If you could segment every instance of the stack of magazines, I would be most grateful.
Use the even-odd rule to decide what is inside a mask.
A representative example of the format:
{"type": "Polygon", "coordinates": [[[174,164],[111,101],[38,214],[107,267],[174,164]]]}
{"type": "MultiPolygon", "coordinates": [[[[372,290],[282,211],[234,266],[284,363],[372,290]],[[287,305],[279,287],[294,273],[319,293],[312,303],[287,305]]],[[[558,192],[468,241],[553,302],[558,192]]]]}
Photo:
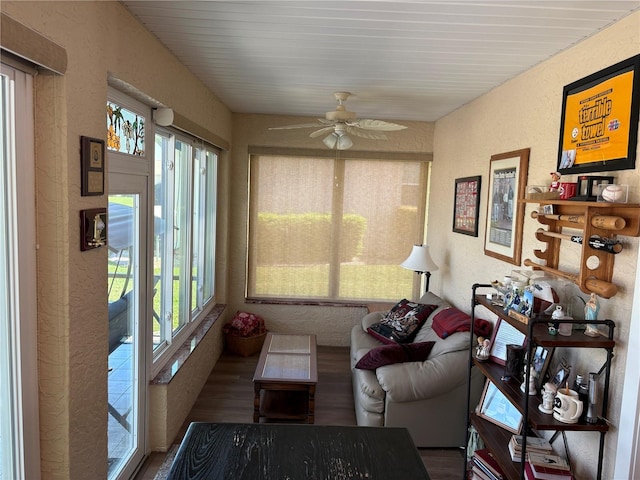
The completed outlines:
{"type": "MultiPolygon", "coordinates": [[[[545,453],[552,453],[552,447],[548,440],[539,437],[527,436],[526,439],[526,452],[545,453]]],[[[522,451],[523,437],[518,435],[512,435],[508,446],[512,461],[520,462],[522,457],[522,451]]]]}

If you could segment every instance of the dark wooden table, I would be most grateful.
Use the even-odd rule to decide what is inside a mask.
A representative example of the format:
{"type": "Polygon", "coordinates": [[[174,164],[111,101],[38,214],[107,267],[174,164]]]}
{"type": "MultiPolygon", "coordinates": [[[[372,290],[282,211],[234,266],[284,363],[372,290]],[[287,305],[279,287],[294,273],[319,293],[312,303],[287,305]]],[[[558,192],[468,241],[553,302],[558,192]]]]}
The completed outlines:
{"type": "Polygon", "coordinates": [[[176,455],[168,476],[168,480],[335,480],[345,479],[390,480],[430,480],[421,458],[407,430],[403,428],[305,425],[301,424],[243,424],[221,423],[191,423],[176,455]]]}
{"type": "Polygon", "coordinates": [[[303,421],[307,423],[314,423],[315,398],[315,392],[317,381],[317,364],[316,341],[315,335],[297,335],[268,333],[263,346],[253,379],[254,385],[254,422],[258,424],[261,420],[292,421],[303,421]]]}

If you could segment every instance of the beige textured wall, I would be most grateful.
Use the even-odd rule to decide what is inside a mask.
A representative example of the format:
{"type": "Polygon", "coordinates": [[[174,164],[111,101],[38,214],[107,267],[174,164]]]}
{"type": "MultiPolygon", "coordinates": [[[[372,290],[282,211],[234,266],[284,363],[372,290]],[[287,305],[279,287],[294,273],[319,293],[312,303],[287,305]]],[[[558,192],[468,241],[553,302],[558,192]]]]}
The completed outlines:
{"type": "MultiPolygon", "coordinates": [[[[489,162],[491,155],[523,148],[531,148],[528,184],[547,184],[556,164],[563,86],[640,52],[640,11],[591,38],[537,66],[436,122],[428,237],[434,259],[439,260],[440,270],[432,276],[433,289],[464,310],[469,311],[472,283],[484,283],[500,278],[518,267],[483,255],[487,201],[489,162]],[[478,238],[451,233],[454,178],[482,174],[482,195],[478,238]]],[[[601,301],[601,317],[615,319],[617,344],[613,366],[610,418],[614,426],[606,438],[605,471],[603,478],[612,478],[616,444],[617,425],[626,421],[620,410],[620,392],[624,382],[625,344],[630,318],[638,243],[637,238],[625,238],[625,251],[616,257],[613,282],[620,286],[620,292],[611,299],[601,301]]],[[[569,436],[569,447],[576,462],[578,477],[594,478],[599,435],[589,433],[569,436]]],[[[525,217],[523,240],[523,258],[533,258],[533,250],[544,246],[533,237],[539,224],[529,216],[535,205],[528,205],[525,217]]],[[[592,351],[579,353],[574,350],[569,357],[574,367],[573,372],[588,372],[601,367],[603,356],[592,351]]],[[[612,172],[619,183],[630,184],[631,202],[640,203],[640,175],[637,169],[612,172]]],[[[560,258],[564,271],[577,271],[580,248],[563,242],[560,258]]]]}
{"type": "Polygon", "coordinates": [[[173,445],[178,434],[194,403],[204,386],[212,368],[212,359],[218,359],[222,351],[223,345],[221,332],[224,321],[217,321],[206,336],[189,357],[185,364],[178,372],[169,384],[157,385],[151,385],[149,391],[149,410],[150,420],[149,444],[151,451],[166,451],[173,445]]]}
{"type": "Polygon", "coordinates": [[[42,478],[64,479],[107,478],[107,307],[105,295],[107,288],[107,249],[79,252],[79,210],[107,206],[107,196],[80,197],[79,137],[83,135],[105,139],[105,107],[107,96],[107,80],[109,73],[161,102],[224,139],[230,141],[231,115],[227,108],[183,67],[174,57],[117,2],[3,2],[2,12],[64,47],[68,56],[68,70],[64,76],[39,75],[36,79],[37,234],[40,247],[38,254],[39,366],[42,478]]]}
{"type": "MultiPolygon", "coordinates": [[[[316,118],[261,115],[233,114],[233,146],[231,154],[231,179],[229,216],[233,225],[230,229],[228,257],[229,293],[227,301],[229,313],[244,309],[261,315],[265,318],[268,328],[273,331],[289,333],[316,333],[318,343],[322,345],[345,346],[349,344],[349,333],[352,326],[361,319],[366,310],[361,308],[321,306],[244,304],[244,297],[246,240],[248,163],[248,146],[272,146],[326,149],[319,139],[309,139],[310,129],[277,131],[268,131],[269,127],[313,122],[316,118]]],[[[433,123],[402,121],[410,128],[397,132],[390,132],[388,141],[367,140],[353,137],[354,145],[351,150],[375,151],[432,152],[433,123]]]]}

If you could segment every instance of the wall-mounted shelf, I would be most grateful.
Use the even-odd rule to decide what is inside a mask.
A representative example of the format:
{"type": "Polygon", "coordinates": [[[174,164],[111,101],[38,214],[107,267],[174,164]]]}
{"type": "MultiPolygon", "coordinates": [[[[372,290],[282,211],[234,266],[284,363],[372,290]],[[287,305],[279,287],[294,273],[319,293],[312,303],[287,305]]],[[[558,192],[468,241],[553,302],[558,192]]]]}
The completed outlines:
{"type": "Polygon", "coordinates": [[[585,294],[595,293],[604,298],[609,298],[617,294],[617,286],[612,283],[615,254],[609,251],[592,248],[589,244],[589,239],[598,237],[614,242],[618,235],[636,237],[640,236],[640,205],[597,202],[587,202],[564,200],[522,200],[526,203],[535,203],[541,206],[540,211],[532,213],[533,218],[537,218],[538,222],[548,229],[536,232],[536,238],[547,245],[546,249],[534,249],[534,255],[546,264],[541,264],[529,259],[524,260],[524,265],[543,270],[574,282],[585,294]],[[558,270],[560,246],[562,239],[550,236],[544,233],[563,234],[564,228],[582,231],[574,234],[583,238],[579,273],[574,273],[558,270]],[[553,214],[542,214],[544,206],[553,207],[553,214]]]}

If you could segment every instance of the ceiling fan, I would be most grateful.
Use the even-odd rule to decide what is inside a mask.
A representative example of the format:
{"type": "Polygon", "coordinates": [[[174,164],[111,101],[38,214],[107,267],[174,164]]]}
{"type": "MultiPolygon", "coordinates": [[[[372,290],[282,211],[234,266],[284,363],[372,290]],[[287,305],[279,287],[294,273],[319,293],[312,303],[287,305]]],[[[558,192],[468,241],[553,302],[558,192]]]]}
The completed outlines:
{"type": "Polygon", "coordinates": [[[405,126],[380,120],[368,119],[357,119],[355,113],[346,110],[344,102],[351,96],[351,92],[334,92],[334,96],[338,104],[335,111],[326,112],[325,119],[318,119],[318,123],[311,123],[269,128],[269,130],[276,130],[321,127],[310,134],[310,138],[316,138],[328,133],[322,141],[329,149],[346,150],[354,144],[347,134],[369,139],[379,139],[384,140],[388,138],[382,131],[396,131],[408,128],[405,126]]]}

